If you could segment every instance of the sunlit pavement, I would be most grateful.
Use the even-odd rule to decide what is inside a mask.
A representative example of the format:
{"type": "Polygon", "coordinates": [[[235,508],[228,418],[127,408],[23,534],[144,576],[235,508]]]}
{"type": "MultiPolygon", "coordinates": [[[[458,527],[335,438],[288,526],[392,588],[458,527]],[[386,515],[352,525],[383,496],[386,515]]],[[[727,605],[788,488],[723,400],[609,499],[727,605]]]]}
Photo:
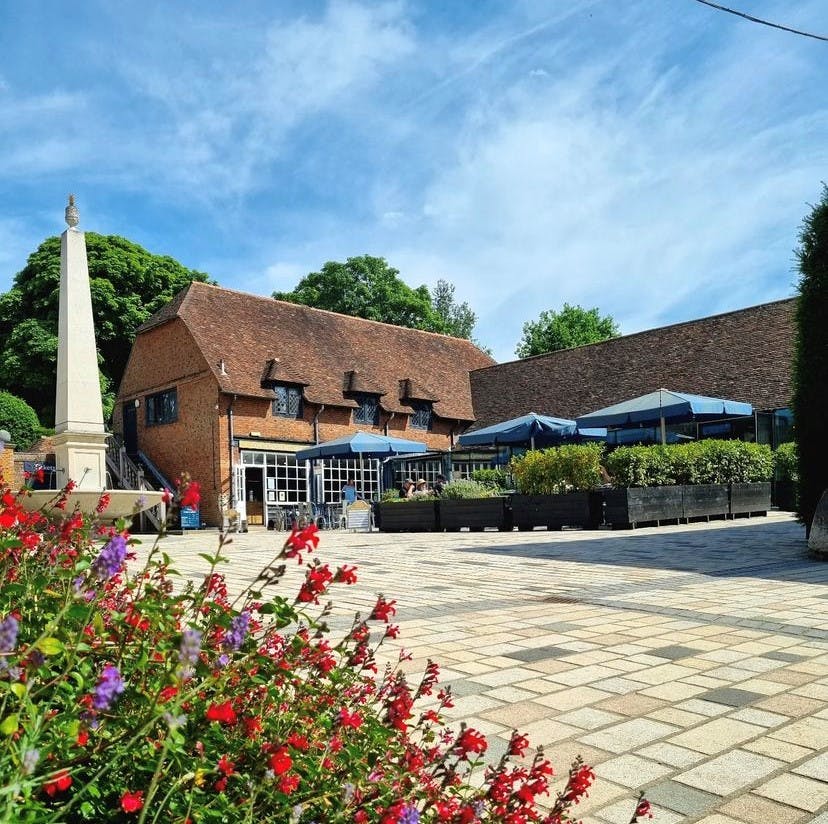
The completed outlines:
{"type": "MultiPolygon", "coordinates": [[[[828,821],[828,564],[807,558],[803,531],[790,516],[773,513],[766,518],[643,529],[634,531],[402,534],[323,532],[318,554],[324,562],[359,566],[359,583],[335,588],[335,632],[343,631],[356,610],[367,616],[378,592],[396,600],[401,634],[397,642],[415,656],[407,666],[414,678],[430,657],[442,664],[442,682],[451,684],[456,700],[447,714],[454,724],[464,720],[488,735],[490,757],[500,756],[514,726],[543,748],[561,773],[578,753],[594,766],[598,779],[580,811],[585,824],[627,824],[639,788],[653,801],[657,824],[680,822],[775,824],[828,821]]],[[[260,531],[234,535],[222,569],[234,591],[250,583],[276,553],[285,533],[260,531]]],[[[214,551],[218,533],[208,530],[164,538],[163,546],[183,576],[200,577],[206,565],[197,553],[214,551]]],[[[301,577],[292,567],[279,592],[293,596],[301,577]]]]}

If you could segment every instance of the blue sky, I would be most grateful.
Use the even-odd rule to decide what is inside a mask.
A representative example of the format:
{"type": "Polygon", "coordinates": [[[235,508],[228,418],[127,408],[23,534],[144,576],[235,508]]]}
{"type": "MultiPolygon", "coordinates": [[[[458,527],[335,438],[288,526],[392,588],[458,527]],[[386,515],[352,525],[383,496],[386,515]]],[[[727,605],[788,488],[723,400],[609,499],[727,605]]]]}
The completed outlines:
{"type": "MultiPolygon", "coordinates": [[[[689,0],[516,0],[465,2],[84,2],[35,1],[7,4],[0,32],[0,289],[5,291],[29,254],[47,236],[62,231],[66,193],[77,194],[83,229],[121,235],[209,274],[222,285],[259,294],[288,289],[325,262],[367,253],[386,257],[412,286],[447,279],[479,315],[475,335],[501,360],[511,360],[524,323],[568,301],[612,314],[625,333],[790,296],[796,280],[793,254],[800,222],[828,179],[828,45],[740,20],[689,0]]],[[[760,17],[828,36],[828,5],[822,0],[733,0],[731,5],[760,17]]]]}

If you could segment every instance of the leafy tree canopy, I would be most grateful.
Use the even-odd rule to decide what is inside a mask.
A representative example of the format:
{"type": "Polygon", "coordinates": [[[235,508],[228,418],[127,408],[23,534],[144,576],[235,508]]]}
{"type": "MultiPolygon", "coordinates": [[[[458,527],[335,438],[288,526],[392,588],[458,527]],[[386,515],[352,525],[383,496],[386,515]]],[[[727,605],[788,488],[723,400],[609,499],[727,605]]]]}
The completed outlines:
{"type": "Polygon", "coordinates": [[[36,441],[40,434],[41,427],[37,414],[24,400],[8,392],[0,391],[0,428],[8,431],[11,436],[11,441],[18,450],[26,450],[36,441]]]}
{"type": "Polygon", "coordinates": [[[431,294],[425,284],[413,289],[403,281],[398,270],[390,266],[384,258],[364,255],[347,259],[345,263],[329,261],[317,272],[308,273],[291,292],[273,292],[273,298],[349,315],[427,331],[431,331],[469,339],[477,317],[466,303],[457,304],[454,297],[455,287],[443,279],[439,281],[431,294]]]}
{"type": "Polygon", "coordinates": [[[793,409],[794,413],[794,432],[797,445],[799,485],[799,515],[809,532],[820,497],[828,486],[828,442],[825,437],[825,411],[828,400],[828,325],[825,320],[828,309],[828,186],[824,185],[821,199],[803,222],[796,252],[800,277],[798,288],[799,296],[796,313],[797,335],[794,357],[793,379],[794,387],[793,409]]]}
{"type": "MultiPolygon", "coordinates": [[[[86,241],[92,301],[105,410],[111,409],[114,391],[122,377],[137,328],[192,280],[208,282],[208,275],[186,268],[169,256],[154,255],[126,238],[86,232],[86,241]]],[[[0,386],[22,397],[39,412],[43,421],[53,422],[59,302],[60,260],[60,237],[49,237],[29,257],[26,266],[15,277],[11,290],[0,297],[0,386]]]]}
{"type": "Polygon", "coordinates": [[[605,340],[619,335],[619,328],[611,316],[601,317],[597,308],[587,309],[565,303],[560,311],[542,311],[537,321],[524,323],[523,336],[516,349],[516,356],[523,358],[605,340]]]}

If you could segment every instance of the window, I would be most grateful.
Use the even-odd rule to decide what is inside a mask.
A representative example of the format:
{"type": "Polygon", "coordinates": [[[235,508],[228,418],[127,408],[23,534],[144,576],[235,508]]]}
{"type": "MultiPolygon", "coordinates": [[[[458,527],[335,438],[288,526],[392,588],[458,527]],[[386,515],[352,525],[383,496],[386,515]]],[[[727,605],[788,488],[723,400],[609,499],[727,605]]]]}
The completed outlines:
{"type": "Polygon", "coordinates": [[[378,396],[363,394],[355,397],[356,402],[360,405],[354,411],[354,423],[358,423],[370,425],[378,425],[379,421],[379,409],[378,396]]]}
{"type": "Polygon", "coordinates": [[[421,401],[413,404],[413,412],[410,419],[410,424],[412,428],[424,430],[430,430],[432,422],[432,403],[421,401]]]}
{"type": "Polygon", "coordinates": [[[147,425],[154,425],[171,423],[177,421],[178,415],[177,388],[173,388],[162,392],[147,396],[145,401],[146,413],[146,421],[147,425]]]}
{"type": "Polygon", "coordinates": [[[300,418],[302,414],[302,388],[282,385],[278,385],[274,387],[276,397],[273,402],[272,409],[273,415],[290,418],[300,418]]]}

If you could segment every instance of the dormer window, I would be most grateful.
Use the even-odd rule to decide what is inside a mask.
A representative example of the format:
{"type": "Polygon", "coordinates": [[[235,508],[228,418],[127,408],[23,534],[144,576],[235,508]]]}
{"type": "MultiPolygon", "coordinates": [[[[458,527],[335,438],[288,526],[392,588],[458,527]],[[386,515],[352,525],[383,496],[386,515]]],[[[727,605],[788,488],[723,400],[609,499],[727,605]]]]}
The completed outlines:
{"type": "Polygon", "coordinates": [[[274,387],[275,396],[272,407],[273,416],[277,416],[296,419],[302,417],[302,388],[295,386],[277,384],[274,387]]]}
{"type": "Polygon", "coordinates": [[[379,396],[374,394],[356,394],[354,399],[358,405],[354,412],[353,419],[354,423],[374,426],[379,424],[379,396]]]}
{"type": "Polygon", "coordinates": [[[429,401],[417,401],[412,403],[412,412],[410,420],[410,424],[411,428],[426,430],[431,430],[433,415],[432,403],[429,401]]]}

